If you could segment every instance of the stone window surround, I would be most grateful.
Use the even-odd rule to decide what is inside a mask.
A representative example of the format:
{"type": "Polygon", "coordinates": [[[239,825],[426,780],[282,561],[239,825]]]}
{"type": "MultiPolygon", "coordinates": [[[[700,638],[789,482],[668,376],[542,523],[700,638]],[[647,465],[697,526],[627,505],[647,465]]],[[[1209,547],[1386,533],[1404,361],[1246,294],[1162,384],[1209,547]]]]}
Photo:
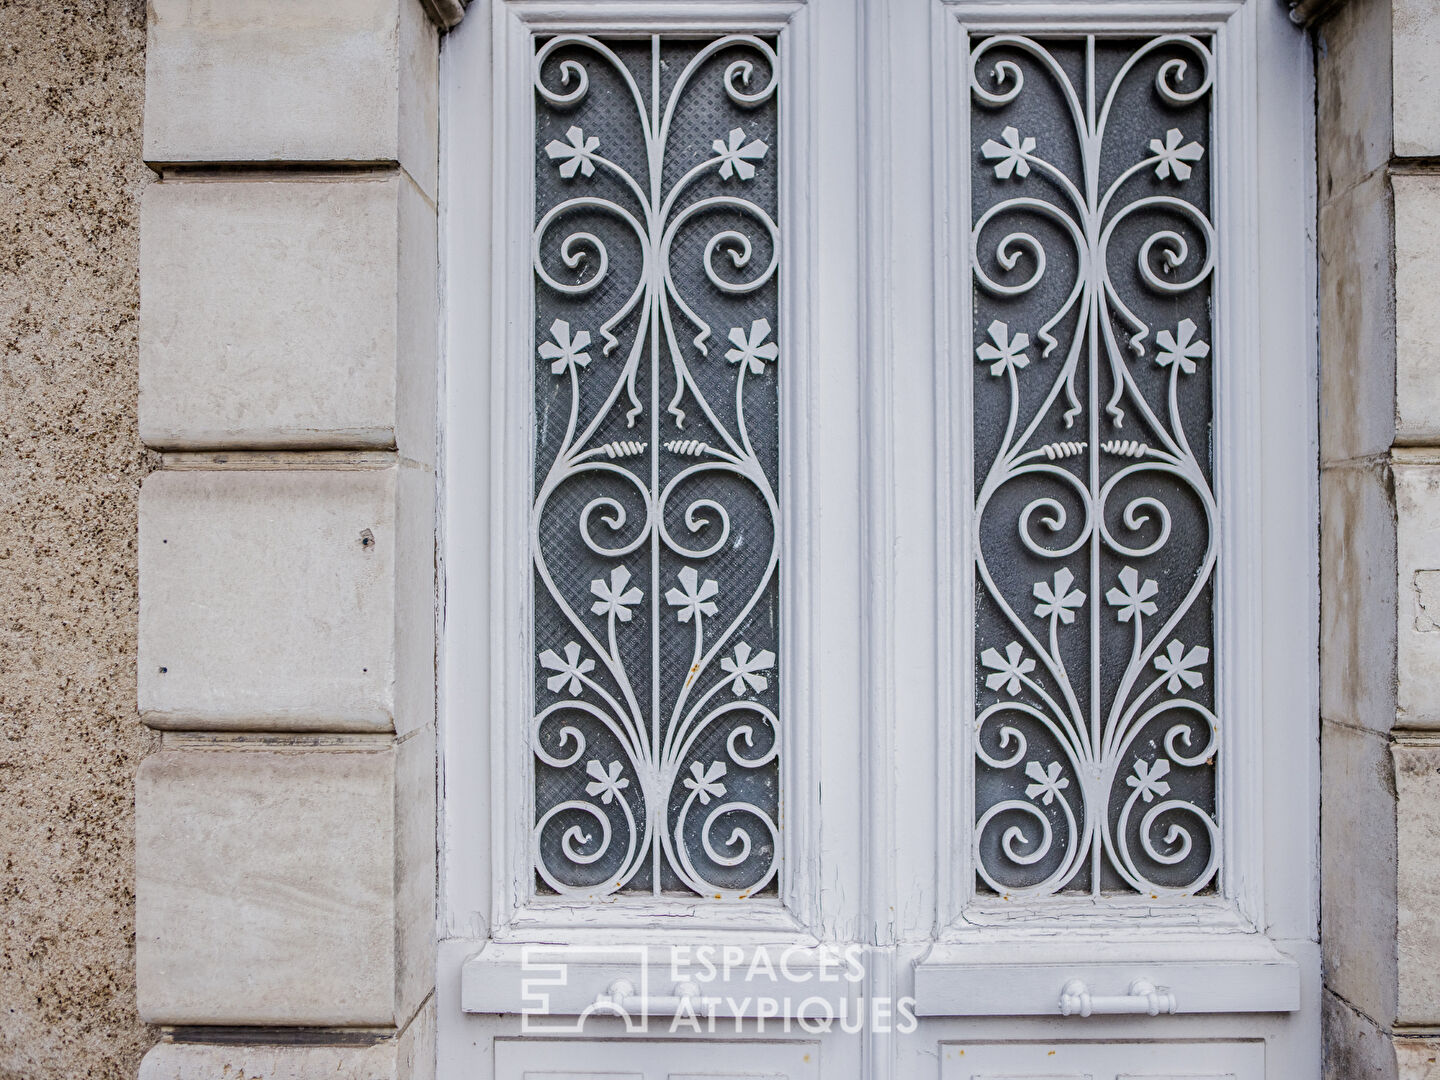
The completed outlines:
{"type": "MultiPolygon", "coordinates": [[[[142,215],[141,436],[165,456],[141,495],[140,718],[166,734],[137,781],[137,961],[141,1017],[168,1033],[140,1067],[153,1080],[216,1075],[224,1067],[269,1075],[429,1077],[433,1067],[434,605],[412,601],[435,594],[434,472],[437,347],[438,35],[464,16],[460,0],[296,0],[281,19],[264,0],[239,0],[216,10],[187,0],[151,2],[144,157],[163,178],[146,192],[142,215]]],[[[1334,1075],[1416,1076],[1440,1023],[1439,918],[1424,901],[1440,854],[1435,778],[1440,762],[1440,650],[1429,635],[1440,511],[1440,406],[1432,406],[1428,289],[1420,273],[1438,257],[1440,114],[1420,101],[1417,48],[1398,27],[1412,0],[1293,0],[1292,17],[1318,33],[1322,396],[1322,672],[1323,758],[1323,920],[1327,1058],[1334,1075]]]]}
{"type": "Polygon", "coordinates": [[[145,190],[141,211],[141,436],[163,463],[143,484],[140,509],[141,587],[138,676],[141,720],[164,734],[137,777],[137,976],[139,1013],[163,1034],[139,1069],[148,1080],[242,1076],[422,1079],[433,1075],[435,856],[435,485],[438,337],[439,35],[464,15],[460,0],[151,0],[148,19],[144,157],[161,178],[145,190]]]}

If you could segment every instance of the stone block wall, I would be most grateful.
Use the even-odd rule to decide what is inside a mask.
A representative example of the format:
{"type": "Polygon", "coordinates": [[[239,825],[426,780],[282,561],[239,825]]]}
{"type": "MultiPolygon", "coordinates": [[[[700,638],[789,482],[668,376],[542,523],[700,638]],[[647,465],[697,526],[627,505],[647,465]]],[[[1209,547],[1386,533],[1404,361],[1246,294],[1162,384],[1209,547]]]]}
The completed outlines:
{"type": "Polygon", "coordinates": [[[145,1080],[201,1080],[229,1076],[423,1079],[433,1073],[435,877],[435,483],[437,335],[438,33],[461,14],[456,0],[151,0],[147,60],[144,158],[162,177],[144,195],[140,260],[139,434],[163,458],[139,495],[138,707],[142,721],[165,734],[140,771],[136,794],[136,960],[139,1014],[163,1033],[139,1070],[145,1080]]]}
{"type": "Polygon", "coordinates": [[[1440,302],[1440,101],[1433,60],[1440,49],[1440,4],[1432,0],[1353,0],[1325,8],[1329,18],[1316,28],[1321,329],[1322,731],[1322,940],[1325,986],[1326,1076],[1332,1080],[1425,1080],[1440,1076],[1440,918],[1435,893],[1440,876],[1440,302]]]}

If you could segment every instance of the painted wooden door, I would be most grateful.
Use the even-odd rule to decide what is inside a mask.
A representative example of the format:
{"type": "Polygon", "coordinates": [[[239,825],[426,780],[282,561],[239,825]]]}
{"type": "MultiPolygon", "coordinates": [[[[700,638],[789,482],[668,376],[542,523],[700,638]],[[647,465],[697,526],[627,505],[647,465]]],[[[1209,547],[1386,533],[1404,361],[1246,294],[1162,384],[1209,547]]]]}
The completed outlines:
{"type": "Polygon", "coordinates": [[[1315,401],[1309,44],[1270,1],[498,0],[446,42],[445,745],[437,1068],[449,1077],[1266,1078],[1318,1076],[1315,820],[1315,401]]]}

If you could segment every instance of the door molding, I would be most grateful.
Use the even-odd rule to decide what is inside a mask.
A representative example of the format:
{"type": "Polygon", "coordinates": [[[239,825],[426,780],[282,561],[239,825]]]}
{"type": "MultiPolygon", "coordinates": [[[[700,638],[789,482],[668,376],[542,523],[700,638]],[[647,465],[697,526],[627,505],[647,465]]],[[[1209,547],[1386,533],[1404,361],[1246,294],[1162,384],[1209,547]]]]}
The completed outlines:
{"type": "Polygon", "coordinates": [[[1278,89],[1308,85],[1306,61],[1267,42],[1268,71],[1258,63],[1262,35],[1254,2],[1033,2],[933,4],[936,86],[934,142],[951,150],[934,160],[935,219],[949,222],[945,248],[937,252],[936,424],[940,466],[936,480],[941,645],[940,682],[940,724],[938,941],[916,971],[922,1013],[971,1012],[998,964],[1037,965],[1034,986],[1022,979],[984,995],[984,1012],[1054,1013],[1060,967],[1080,964],[1108,987],[1127,985],[1133,957],[1152,947],[1164,954],[1197,1009],[1274,1011],[1299,1008],[1299,970],[1278,943],[1311,934],[1318,869],[1314,862],[1317,587],[1314,532],[1317,509],[1313,257],[1304,239],[1310,203],[1294,196],[1311,174],[1300,95],[1278,89]],[[1213,900],[1138,897],[1122,902],[1054,897],[1032,902],[977,896],[971,850],[973,751],[973,564],[970,518],[969,378],[975,344],[970,333],[970,164],[968,38],[1001,31],[1016,33],[1138,35],[1174,30],[1214,35],[1216,67],[1211,144],[1218,253],[1214,325],[1216,352],[1229,360],[1216,370],[1215,469],[1221,537],[1215,614],[1223,731],[1218,798],[1222,848],[1219,896],[1213,900]],[[1222,1002],[1215,977],[1244,969],[1243,991],[1222,1002]],[[1296,125],[1298,139],[1262,141],[1288,120],[1296,125]],[[1277,868],[1297,869],[1296,856],[1312,860],[1297,876],[1281,877],[1277,868]],[[1281,820],[1271,816],[1277,803],[1294,808],[1281,820]]]}
{"type": "MultiPolygon", "coordinates": [[[[441,694],[445,719],[442,935],[497,942],[612,940],[617,932],[652,937],[680,921],[687,943],[702,935],[746,935],[813,943],[834,914],[821,911],[819,781],[822,766],[837,777],[851,772],[858,749],[848,738],[831,738],[822,756],[816,718],[826,699],[859,678],[858,647],[816,647],[821,626],[854,628],[860,581],[833,558],[846,522],[859,519],[852,468],[818,446],[816,418],[853,412],[858,392],[845,373],[857,348],[842,320],[817,321],[820,310],[855,310],[853,275],[818,267],[820,170],[836,171],[835,149],[817,150],[821,139],[838,149],[848,120],[842,112],[818,110],[817,42],[808,5],[792,1],[616,0],[609,2],[504,0],[493,5],[488,26],[490,62],[458,77],[468,106],[448,111],[446,146],[469,158],[448,170],[474,190],[446,197],[448,357],[444,571],[445,623],[441,694]],[[723,33],[738,30],[779,36],[784,74],[780,82],[781,166],[781,316],[789,361],[777,366],[781,378],[782,702],[790,753],[782,756],[785,799],[780,900],[727,905],[688,899],[623,897],[584,905],[573,898],[531,897],[529,851],[533,819],[527,734],[499,718],[532,715],[529,632],[530,376],[526,369],[486,358],[533,356],[530,266],[533,208],[533,36],[563,31],[618,35],[723,33]],[[482,497],[457,499],[456,480],[484,480],[482,497]],[[813,526],[826,506],[831,536],[813,526]],[[460,122],[490,131],[456,136],[460,122]],[[461,250],[491,251],[493,258],[461,257],[461,250]],[[457,296],[490,298],[468,307],[457,296]]],[[[856,423],[829,424],[826,438],[857,445],[856,423]]],[[[471,19],[456,37],[480,33],[471,19]]]]}

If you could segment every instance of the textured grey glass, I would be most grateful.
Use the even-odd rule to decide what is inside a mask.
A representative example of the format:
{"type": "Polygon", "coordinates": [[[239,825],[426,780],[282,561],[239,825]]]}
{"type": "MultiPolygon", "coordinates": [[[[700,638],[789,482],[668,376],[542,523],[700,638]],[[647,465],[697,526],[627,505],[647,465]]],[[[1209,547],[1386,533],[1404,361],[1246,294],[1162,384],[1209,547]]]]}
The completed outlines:
{"type": "Polygon", "coordinates": [[[619,892],[737,898],[775,891],[779,864],[778,364],[783,362],[778,306],[777,58],[772,40],[735,34],[715,39],[553,37],[536,41],[534,497],[532,528],[536,714],[531,722],[536,810],[533,851],[537,891],[589,897],[619,892]]]}
{"type": "Polygon", "coordinates": [[[972,433],[975,466],[976,638],[975,862],[980,890],[1012,897],[1066,893],[1180,895],[1213,890],[1218,861],[1214,581],[1219,537],[1213,479],[1214,365],[1227,362],[1211,345],[1216,239],[1211,220],[1212,40],[1177,34],[1144,39],[991,37],[972,43],[970,81],[974,341],[972,433]]]}

